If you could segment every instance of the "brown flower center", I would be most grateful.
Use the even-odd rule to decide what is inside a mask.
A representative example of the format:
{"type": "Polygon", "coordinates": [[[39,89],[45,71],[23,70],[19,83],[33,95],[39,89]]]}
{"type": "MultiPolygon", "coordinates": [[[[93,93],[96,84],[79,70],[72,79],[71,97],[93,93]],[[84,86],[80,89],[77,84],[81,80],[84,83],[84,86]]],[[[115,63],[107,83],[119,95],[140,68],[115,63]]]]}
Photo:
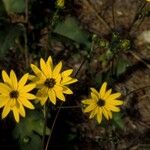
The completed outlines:
{"type": "Polygon", "coordinates": [[[15,90],[11,91],[9,94],[10,98],[16,98],[16,100],[19,96],[19,92],[15,90]]]}
{"type": "Polygon", "coordinates": [[[43,84],[49,88],[53,88],[56,83],[55,79],[51,78],[49,78],[45,80],[47,81],[43,82],[45,83],[43,84]]]}
{"type": "Polygon", "coordinates": [[[101,107],[105,105],[105,101],[103,99],[99,99],[99,101],[97,103],[98,106],[101,107]]]}

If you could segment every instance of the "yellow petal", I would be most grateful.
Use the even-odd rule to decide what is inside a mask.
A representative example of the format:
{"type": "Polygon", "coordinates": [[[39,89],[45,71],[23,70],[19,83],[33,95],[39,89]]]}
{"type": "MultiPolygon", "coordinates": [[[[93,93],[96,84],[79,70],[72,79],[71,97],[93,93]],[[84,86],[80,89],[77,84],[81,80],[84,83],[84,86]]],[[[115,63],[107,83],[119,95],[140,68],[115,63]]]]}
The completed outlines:
{"type": "Polygon", "coordinates": [[[62,66],[62,62],[59,62],[56,66],[53,71],[53,76],[57,78],[57,77],[59,74],[61,70],[62,66]]]}
{"type": "Polygon", "coordinates": [[[73,91],[68,88],[69,87],[63,86],[63,93],[68,94],[73,94],[73,91]]]}
{"type": "Polygon", "coordinates": [[[63,101],[65,101],[65,97],[63,93],[63,91],[55,91],[56,95],[57,98],[63,101]]]}
{"type": "Polygon", "coordinates": [[[101,98],[106,100],[110,95],[112,91],[112,89],[109,89],[108,92],[107,90],[104,96],[104,97],[101,98]]]}
{"type": "Polygon", "coordinates": [[[19,101],[26,107],[30,109],[34,109],[34,107],[32,103],[25,98],[24,97],[21,97],[20,99],[19,97],[19,101]]]}
{"type": "Polygon", "coordinates": [[[31,100],[36,98],[36,96],[30,93],[24,93],[26,94],[22,94],[21,96],[31,100]]]}
{"type": "Polygon", "coordinates": [[[71,80],[73,79],[69,76],[68,78],[67,76],[65,77],[62,76],[62,83],[69,82],[71,80]]]}
{"type": "Polygon", "coordinates": [[[40,79],[45,80],[46,78],[46,77],[40,69],[37,68],[39,67],[34,66],[36,65],[31,64],[31,67],[36,76],[40,79]]]}
{"type": "Polygon", "coordinates": [[[80,101],[84,104],[87,104],[88,105],[94,102],[92,99],[87,99],[80,101]]]}
{"type": "Polygon", "coordinates": [[[22,104],[20,102],[20,105],[19,110],[18,110],[21,116],[24,117],[25,117],[26,113],[25,115],[25,110],[22,104]]]}
{"type": "Polygon", "coordinates": [[[27,72],[24,76],[23,74],[23,76],[19,81],[18,86],[18,90],[22,89],[26,83],[28,79],[28,75],[29,76],[27,72]]]}
{"type": "Polygon", "coordinates": [[[19,121],[19,113],[17,108],[15,106],[13,109],[13,114],[15,119],[18,124],[19,121]]]}
{"type": "Polygon", "coordinates": [[[95,109],[96,108],[96,104],[94,103],[91,104],[85,108],[84,112],[86,113],[91,111],[95,109]]]}
{"type": "Polygon", "coordinates": [[[117,105],[116,106],[124,104],[123,103],[123,101],[119,100],[112,100],[109,102],[113,105],[117,105]]]}
{"type": "Polygon", "coordinates": [[[93,100],[95,100],[96,103],[99,99],[99,97],[96,97],[98,96],[94,94],[96,93],[91,92],[91,96],[93,100]]]}
{"type": "Polygon", "coordinates": [[[98,107],[95,108],[95,109],[91,111],[91,113],[89,117],[91,119],[96,115],[98,111],[98,107]]]}
{"type": "Polygon", "coordinates": [[[10,110],[10,102],[8,102],[5,106],[2,112],[2,120],[4,118],[9,114],[10,110]]]}
{"type": "Polygon", "coordinates": [[[4,82],[10,85],[12,85],[11,81],[7,73],[3,70],[2,73],[2,77],[4,82]]]}
{"type": "Polygon", "coordinates": [[[107,84],[108,83],[104,82],[101,87],[99,92],[100,96],[100,98],[103,98],[106,92],[107,84]]]}
{"type": "Polygon", "coordinates": [[[42,106],[45,104],[48,98],[48,95],[44,97],[40,97],[39,99],[42,106]]]}
{"type": "Polygon", "coordinates": [[[116,112],[119,112],[120,110],[120,108],[113,106],[109,106],[109,110],[116,112]]]}
{"type": "Polygon", "coordinates": [[[34,78],[38,78],[34,75],[31,75],[31,73],[28,77],[28,79],[32,81],[36,79],[34,78]]]}
{"type": "Polygon", "coordinates": [[[5,105],[6,105],[9,100],[8,96],[6,96],[0,95],[0,108],[1,108],[5,105]]]}
{"type": "Polygon", "coordinates": [[[103,114],[107,120],[109,120],[109,116],[106,109],[103,107],[102,106],[102,110],[103,114]]]}
{"type": "Polygon", "coordinates": [[[43,105],[44,105],[46,101],[48,98],[48,88],[44,88],[46,87],[43,88],[38,90],[37,94],[36,95],[37,99],[39,99],[42,106],[43,105]]]}
{"type": "Polygon", "coordinates": [[[53,89],[51,90],[49,90],[48,94],[50,101],[54,104],[56,104],[56,95],[53,89]]]}
{"type": "Polygon", "coordinates": [[[53,69],[53,63],[52,58],[53,57],[49,56],[46,62],[47,67],[51,69],[52,72],[53,69]]]}
{"type": "Polygon", "coordinates": [[[55,75],[54,78],[57,84],[60,83],[61,79],[61,75],[59,73],[56,77],[55,75]]]}
{"type": "Polygon", "coordinates": [[[63,79],[61,83],[64,85],[68,85],[74,83],[78,81],[77,79],[74,79],[70,77],[69,80],[66,78],[68,80],[63,79]]]}
{"type": "Polygon", "coordinates": [[[36,95],[36,97],[46,97],[44,96],[48,95],[48,88],[46,87],[41,88],[43,89],[39,89],[36,95]]]}
{"type": "Polygon", "coordinates": [[[111,94],[108,98],[108,101],[115,100],[115,99],[120,97],[121,95],[122,94],[118,92],[118,93],[111,94]]]}
{"type": "Polygon", "coordinates": [[[69,69],[67,70],[66,70],[62,72],[62,76],[63,78],[67,77],[71,75],[73,71],[73,69],[69,69]]]}
{"type": "Polygon", "coordinates": [[[112,112],[111,111],[107,111],[109,118],[112,119],[112,112]]]}
{"type": "Polygon", "coordinates": [[[11,91],[10,87],[3,83],[0,83],[0,94],[1,92],[3,96],[4,95],[8,96],[11,91]]]}
{"type": "Polygon", "coordinates": [[[12,69],[10,73],[10,77],[12,84],[12,86],[16,91],[18,87],[18,83],[16,75],[14,71],[12,69]]]}
{"type": "Polygon", "coordinates": [[[41,58],[40,61],[40,67],[45,76],[51,78],[52,72],[51,68],[48,68],[44,60],[41,58]]]}
{"type": "Polygon", "coordinates": [[[97,115],[97,120],[99,124],[101,123],[102,119],[102,109],[100,108],[98,108],[97,115]]]}
{"type": "Polygon", "coordinates": [[[62,87],[59,85],[55,85],[54,88],[53,88],[55,92],[58,91],[62,92],[63,91],[63,87],[62,87]]]}
{"type": "Polygon", "coordinates": [[[34,89],[36,85],[35,84],[31,84],[31,83],[27,85],[25,85],[21,90],[20,88],[20,93],[26,93],[34,89]]]}
{"type": "Polygon", "coordinates": [[[95,88],[90,88],[91,91],[96,95],[97,95],[98,98],[99,96],[99,94],[95,88]]]}

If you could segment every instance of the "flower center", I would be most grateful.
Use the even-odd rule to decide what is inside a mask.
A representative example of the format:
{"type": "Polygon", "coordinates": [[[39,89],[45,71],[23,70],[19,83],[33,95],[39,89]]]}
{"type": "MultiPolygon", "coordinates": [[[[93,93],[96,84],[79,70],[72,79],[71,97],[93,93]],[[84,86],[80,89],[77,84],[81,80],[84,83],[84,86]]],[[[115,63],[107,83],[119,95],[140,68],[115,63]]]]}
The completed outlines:
{"type": "Polygon", "coordinates": [[[45,80],[47,81],[43,82],[45,83],[43,84],[49,88],[53,88],[56,83],[55,79],[51,78],[49,78],[45,80]]]}
{"type": "Polygon", "coordinates": [[[15,90],[11,91],[9,94],[10,98],[16,98],[16,100],[19,96],[19,92],[15,90]]]}
{"type": "Polygon", "coordinates": [[[105,105],[105,101],[103,99],[99,99],[99,101],[97,103],[98,106],[101,107],[105,105]]]}

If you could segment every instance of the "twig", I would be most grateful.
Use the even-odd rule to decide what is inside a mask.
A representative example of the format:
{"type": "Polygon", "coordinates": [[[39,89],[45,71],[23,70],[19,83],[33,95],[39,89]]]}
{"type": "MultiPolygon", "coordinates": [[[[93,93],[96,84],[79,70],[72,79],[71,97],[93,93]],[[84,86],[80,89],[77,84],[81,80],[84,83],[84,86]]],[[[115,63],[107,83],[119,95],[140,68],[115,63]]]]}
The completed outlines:
{"type": "Polygon", "coordinates": [[[47,141],[46,145],[45,150],[48,150],[48,148],[51,138],[54,128],[55,124],[60,112],[61,108],[63,104],[63,101],[60,105],[60,106],[57,112],[52,125],[50,134],[47,141]]]}
{"type": "Polygon", "coordinates": [[[111,30],[111,28],[101,15],[97,13],[97,12],[94,7],[92,7],[88,0],[85,0],[86,6],[87,4],[89,8],[93,11],[94,11],[94,13],[99,20],[107,27],[110,32],[111,30]]]}
{"type": "Polygon", "coordinates": [[[114,6],[115,0],[113,0],[112,7],[112,11],[113,23],[114,28],[116,28],[115,13],[114,8],[114,6]]]}
{"type": "Polygon", "coordinates": [[[150,85],[146,86],[145,86],[131,91],[124,96],[126,97],[130,95],[130,94],[134,93],[143,89],[150,88],[150,85]]]}
{"type": "Polygon", "coordinates": [[[139,9],[134,18],[132,23],[131,24],[130,29],[129,27],[129,32],[131,32],[133,27],[134,27],[134,25],[137,21],[139,18],[139,16],[145,7],[147,3],[146,0],[144,3],[139,9]]]}
{"type": "Polygon", "coordinates": [[[45,144],[44,146],[45,139],[46,130],[47,122],[47,113],[46,104],[44,104],[44,122],[43,133],[42,142],[43,150],[44,150],[44,149],[45,144]]]}
{"type": "Polygon", "coordinates": [[[81,106],[64,106],[60,107],[56,107],[59,108],[63,109],[67,109],[70,108],[68,109],[77,108],[81,108],[81,106]]]}
{"type": "Polygon", "coordinates": [[[133,56],[139,61],[143,63],[149,70],[150,68],[150,64],[147,63],[147,62],[140,58],[140,56],[139,56],[132,51],[129,51],[129,53],[133,56]]]}
{"type": "Polygon", "coordinates": [[[28,40],[27,35],[28,21],[28,0],[25,0],[25,26],[26,26],[24,34],[25,46],[24,51],[26,66],[27,69],[28,67],[28,62],[29,64],[28,55],[28,40]]]}

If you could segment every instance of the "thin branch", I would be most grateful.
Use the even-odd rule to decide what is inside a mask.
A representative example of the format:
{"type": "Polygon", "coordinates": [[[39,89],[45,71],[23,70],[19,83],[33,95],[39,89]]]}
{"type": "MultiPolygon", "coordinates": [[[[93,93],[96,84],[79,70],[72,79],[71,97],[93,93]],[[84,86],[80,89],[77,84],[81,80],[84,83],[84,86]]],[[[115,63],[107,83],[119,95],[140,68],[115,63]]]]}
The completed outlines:
{"type": "Polygon", "coordinates": [[[77,108],[81,108],[81,106],[64,106],[60,107],[56,107],[58,108],[65,109],[69,109],[67,108],[71,109],[74,108],[72,109],[77,108]]]}
{"type": "Polygon", "coordinates": [[[43,150],[44,150],[44,148],[45,144],[44,146],[45,138],[46,131],[47,121],[47,112],[46,103],[44,106],[44,113],[43,111],[44,115],[44,122],[43,133],[42,142],[43,150]]]}
{"type": "Polygon", "coordinates": [[[132,30],[132,29],[139,18],[140,15],[145,7],[147,3],[146,0],[142,6],[141,4],[141,6],[138,10],[130,26],[129,31],[130,33],[132,30]]]}
{"type": "Polygon", "coordinates": [[[50,134],[47,141],[46,145],[45,150],[48,150],[48,148],[52,135],[54,128],[55,125],[60,112],[61,108],[63,104],[63,101],[60,105],[60,106],[57,112],[52,125],[50,134]]]}
{"type": "Polygon", "coordinates": [[[24,51],[26,66],[27,69],[28,67],[29,62],[28,55],[28,41],[27,34],[28,30],[27,32],[28,24],[28,0],[25,0],[25,28],[26,26],[24,34],[25,46],[24,51]]]}
{"type": "Polygon", "coordinates": [[[139,61],[143,63],[149,70],[150,68],[150,64],[149,64],[141,58],[139,57],[141,56],[139,56],[132,51],[129,51],[129,52],[133,57],[134,55],[134,59],[135,58],[139,61]]]}
{"type": "Polygon", "coordinates": [[[98,14],[94,7],[92,7],[88,0],[85,0],[86,5],[88,5],[88,6],[91,10],[92,11],[93,11],[96,16],[99,20],[100,21],[107,27],[109,31],[113,30],[111,28],[105,20],[100,14],[98,14]]]}
{"type": "Polygon", "coordinates": [[[25,0],[25,22],[28,23],[28,0],[25,0]]]}
{"type": "Polygon", "coordinates": [[[114,28],[116,28],[115,13],[115,9],[114,6],[115,0],[113,0],[112,7],[112,11],[113,23],[114,28]]]}
{"type": "Polygon", "coordinates": [[[147,88],[150,88],[150,85],[146,86],[145,86],[131,91],[125,95],[125,97],[129,96],[129,95],[139,91],[147,88]]]}

